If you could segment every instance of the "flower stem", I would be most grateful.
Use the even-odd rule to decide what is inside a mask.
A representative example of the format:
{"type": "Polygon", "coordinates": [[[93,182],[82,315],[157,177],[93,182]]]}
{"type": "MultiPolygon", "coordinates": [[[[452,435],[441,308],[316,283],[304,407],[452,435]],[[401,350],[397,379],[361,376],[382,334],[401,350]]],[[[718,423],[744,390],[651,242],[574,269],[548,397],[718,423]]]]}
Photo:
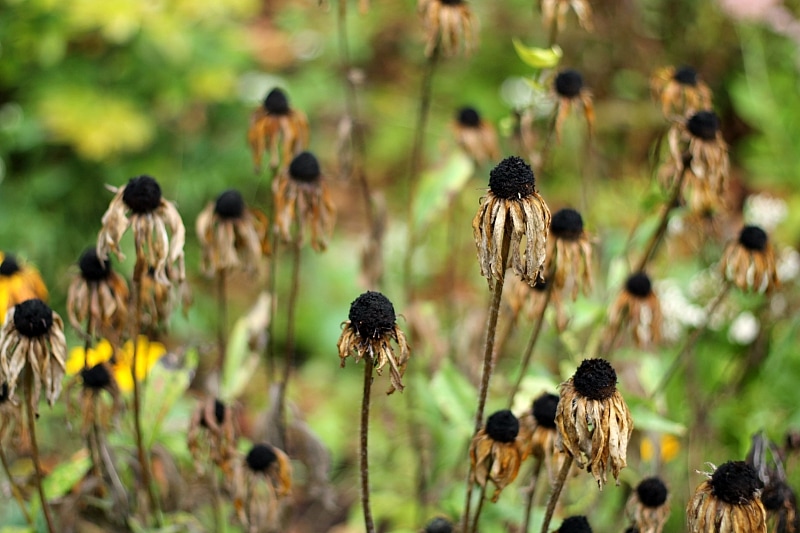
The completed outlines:
{"type": "Polygon", "coordinates": [[[14,479],[6,456],[4,451],[4,447],[0,445],[0,462],[9,481],[10,488],[13,496],[19,506],[22,513],[27,523],[32,527],[35,525],[26,506],[20,488],[14,479]]]}
{"type": "Polygon", "coordinates": [[[39,495],[48,532],[53,533],[57,531],[54,525],[48,501],[44,491],[43,482],[43,476],[36,433],[36,423],[35,425],[36,413],[35,400],[33,396],[33,390],[34,386],[33,381],[34,377],[32,369],[29,368],[27,372],[27,386],[25,391],[28,427],[30,435],[31,445],[32,460],[34,464],[36,487],[39,495]]]}
{"type": "Polygon", "coordinates": [[[480,498],[475,513],[472,523],[470,531],[472,533],[477,533],[479,520],[486,497],[485,498],[486,490],[486,485],[482,485],[480,493],[480,498]]]}
{"type": "Polygon", "coordinates": [[[530,521],[537,484],[538,478],[540,474],[541,468],[544,461],[540,458],[536,458],[532,473],[532,478],[530,487],[526,488],[527,494],[526,506],[525,506],[523,526],[519,533],[528,533],[530,526],[530,521]]]}
{"type": "MultiPolygon", "coordinates": [[[[226,271],[223,269],[217,273],[217,305],[218,309],[217,326],[217,334],[218,352],[217,369],[218,389],[222,387],[223,374],[225,366],[227,343],[227,301],[226,278],[226,271]]],[[[217,394],[222,391],[218,390],[217,394]]]]}
{"type": "Polygon", "coordinates": [[[538,340],[543,325],[546,310],[550,302],[554,283],[552,276],[549,276],[545,296],[545,300],[541,307],[541,311],[536,319],[536,324],[527,343],[520,366],[519,374],[510,394],[508,404],[510,408],[513,404],[514,398],[519,390],[522,381],[526,373],[531,360],[534,348],[538,340]]]}
{"type": "Polygon", "coordinates": [[[543,523],[542,524],[541,533],[547,533],[551,521],[555,510],[556,505],[561,493],[570,469],[574,460],[573,456],[571,454],[567,454],[564,461],[555,484],[549,498],[543,523]]]}
{"type": "Polygon", "coordinates": [[[369,475],[368,460],[368,432],[369,416],[373,363],[370,357],[365,357],[365,371],[362,402],[360,432],[360,461],[361,495],[362,505],[365,523],[366,533],[375,533],[375,528],[372,515],[370,501],[369,475]]]}
{"type": "Polygon", "coordinates": [[[668,226],[670,215],[679,204],[682,187],[686,172],[686,165],[684,165],[674,186],[671,194],[663,208],[661,218],[658,226],[645,248],[645,251],[633,271],[635,273],[643,271],[654,254],[666,231],[668,226]]]}
{"type": "Polygon", "coordinates": [[[291,281],[287,312],[288,316],[283,374],[278,393],[278,433],[280,442],[278,447],[289,452],[289,445],[287,437],[286,393],[292,369],[295,363],[294,359],[295,353],[295,320],[300,273],[301,257],[301,244],[298,240],[293,245],[291,281]]]}

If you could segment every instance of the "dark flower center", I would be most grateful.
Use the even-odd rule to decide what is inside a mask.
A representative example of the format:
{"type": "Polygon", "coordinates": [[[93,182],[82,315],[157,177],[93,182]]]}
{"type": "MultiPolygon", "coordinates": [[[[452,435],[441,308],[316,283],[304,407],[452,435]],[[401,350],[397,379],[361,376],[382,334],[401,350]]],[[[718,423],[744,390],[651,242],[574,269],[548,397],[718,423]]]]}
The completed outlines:
{"type": "Polygon", "coordinates": [[[707,141],[714,140],[719,129],[719,120],[715,112],[709,111],[700,111],[691,116],[686,124],[689,131],[694,137],[707,141]]]}
{"type": "Polygon", "coordinates": [[[458,120],[459,124],[466,127],[475,128],[479,126],[480,122],[480,117],[478,111],[471,107],[464,107],[459,110],[458,115],[458,120]]]}
{"type": "Polygon", "coordinates": [[[558,530],[559,533],[593,533],[586,516],[572,516],[564,520],[558,530]]]}
{"type": "Polygon", "coordinates": [[[53,314],[51,308],[40,299],[29,299],[17,305],[14,312],[14,324],[17,330],[23,335],[30,338],[38,337],[48,333],[53,323],[53,314]]]}
{"type": "Polygon", "coordinates": [[[555,422],[557,407],[559,400],[559,396],[551,393],[546,393],[535,399],[532,405],[532,412],[536,420],[539,425],[548,428],[556,428],[556,423],[555,422]]]}
{"type": "Polygon", "coordinates": [[[548,282],[544,277],[538,276],[533,285],[532,288],[538,292],[543,292],[547,290],[548,282]]]}
{"type": "Polygon", "coordinates": [[[255,472],[264,472],[277,460],[277,456],[271,446],[263,444],[258,444],[253,446],[246,456],[246,463],[251,470],[255,472]]]}
{"type": "Polygon", "coordinates": [[[506,199],[519,199],[528,197],[535,192],[535,180],[533,172],[530,166],[522,159],[516,156],[511,156],[500,162],[495,168],[490,171],[489,187],[491,191],[495,196],[506,199]]]}
{"type": "Polygon", "coordinates": [[[378,338],[395,327],[396,315],[392,304],[381,292],[367,291],[354,300],[351,304],[349,318],[351,324],[362,338],[378,338]]]}
{"type": "Polygon", "coordinates": [[[652,293],[652,284],[649,277],[643,272],[639,272],[630,276],[627,280],[625,286],[627,292],[635,296],[642,298],[646,297],[652,293]]]}
{"type": "Polygon", "coordinates": [[[295,156],[291,162],[289,168],[289,173],[290,177],[297,181],[308,183],[312,183],[318,180],[321,172],[317,158],[309,152],[305,151],[295,156]]]}
{"type": "Polygon", "coordinates": [[[758,226],[746,226],[740,231],[739,243],[750,251],[757,251],[761,252],[764,251],[767,245],[768,239],[766,232],[758,226]]]}
{"type": "Polygon", "coordinates": [[[495,441],[499,442],[508,443],[513,442],[516,438],[519,432],[519,422],[516,416],[509,410],[501,410],[491,414],[487,420],[485,429],[487,434],[495,441]]]}
{"type": "Polygon", "coordinates": [[[697,73],[695,69],[689,66],[683,66],[678,69],[675,72],[673,79],[682,85],[691,86],[693,87],[697,85],[698,79],[697,73]]]}
{"type": "Polygon", "coordinates": [[[81,371],[81,376],[83,380],[84,386],[92,389],[99,390],[109,386],[111,382],[111,376],[106,366],[101,363],[89,368],[86,368],[81,371]]]}
{"type": "MultiPolygon", "coordinates": [[[[218,426],[224,423],[226,415],[226,408],[225,404],[218,399],[214,399],[214,417],[218,426]]],[[[201,426],[208,428],[208,424],[205,417],[203,417],[200,422],[201,426]]]]}
{"type": "Polygon", "coordinates": [[[439,0],[441,4],[448,5],[459,5],[463,3],[463,0],[439,0]]]}
{"type": "Polygon", "coordinates": [[[624,533],[639,533],[639,529],[635,526],[629,526],[625,531],[624,533]]]}
{"type": "Polygon", "coordinates": [[[124,202],[134,213],[141,214],[152,212],[159,207],[162,198],[161,189],[157,181],[152,177],[147,175],[143,175],[130,179],[125,188],[122,198],[124,202]]]}
{"type": "Polygon", "coordinates": [[[452,533],[453,527],[451,523],[447,520],[441,517],[437,517],[430,521],[426,526],[424,532],[427,533],[452,533]]]}
{"type": "Polygon", "coordinates": [[[667,488],[663,481],[657,477],[651,477],[642,480],[636,488],[636,490],[639,500],[644,506],[654,508],[659,507],[665,503],[667,498],[668,492],[667,488]]]}
{"type": "Polygon", "coordinates": [[[555,90],[560,96],[572,99],[578,96],[584,84],[582,75],[577,70],[569,69],[560,72],[556,77],[555,82],[555,90]]]}
{"type": "Polygon", "coordinates": [[[583,220],[579,212],[570,208],[564,208],[553,214],[551,221],[551,230],[554,236],[561,239],[573,241],[578,239],[583,232],[583,220]]]}
{"type": "Polygon", "coordinates": [[[776,481],[766,486],[761,495],[761,500],[767,511],[778,511],[788,503],[791,507],[796,505],[796,497],[791,487],[783,481],[776,481]]]}
{"type": "Polygon", "coordinates": [[[9,389],[8,384],[4,382],[0,388],[0,404],[2,404],[6,402],[10,399],[9,396],[9,389]]]}
{"type": "Polygon", "coordinates": [[[15,256],[6,253],[3,260],[0,264],[0,276],[11,276],[16,273],[20,271],[20,267],[16,260],[15,256]]]}
{"type": "Polygon", "coordinates": [[[263,102],[263,107],[267,110],[269,114],[278,115],[285,115],[289,113],[289,103],[286,95],[280,88],[274,88],[268,93],[263,102]]]}
{"type": "Polygon", "coordinates": [[[610,398],[616,390],[617,377],[615,371],[607,360],[599,359],[584,359],[577,369],[573,378],[573,384],[577,392],[582,396],[591,400],[602,400],[610,398]]]}
{"type": "Polygon", "coordinates": [[[754,468],[743,461],[730,461],[720,466],[713,474],[710,481],[713,494],[718,498],[731,505],[741,505],[754,501],[758,490],[763,486],[754,468]]]}
{"type": "Polygon", "coordinates": [[[89,248],[84,251],[79,260],[79,267],[83,278],[87,281],[99,281],[107,279],[111,272],[111,268],[110,261],[106,260],[105,262],[100,261],[97,255],[96,248],[89,248]]]}
{"type": "Polygon", "coordinates": [[[241,217],[244,211],[244,201],[240,192],[234,189],[229,189],[220,194],[216,199],[215,208],[215,213],[223,219],[237,219],[241,217]]]}

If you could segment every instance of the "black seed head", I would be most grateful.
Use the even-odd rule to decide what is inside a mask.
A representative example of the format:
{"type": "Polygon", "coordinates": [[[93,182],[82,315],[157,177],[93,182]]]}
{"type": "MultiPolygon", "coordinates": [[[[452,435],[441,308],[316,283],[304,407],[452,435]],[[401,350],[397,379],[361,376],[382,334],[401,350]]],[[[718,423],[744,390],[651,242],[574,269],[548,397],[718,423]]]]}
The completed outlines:
{"type": "Polygon", "coordinates": [[[787,504],[792,507],[796,506],[796,497],[793,490],[787,483],[780,481],[775,481],[765,487],[761,495],[761,500],[767,511],[778,511],[787,504]]]}
{"type": "Polygon", "coordinates": [[[276,115],[285,115],[289,113],[289,103],[286,95],[280,88],[274,88],[268,93],[263,102],[263,106],[269,114],[276,115]]]}
{"type": "Polygon", "coordinates": [[[451,523],[444,518],[438,517],[431,520],[426,526],[424,530],[425,533],[453,533],[453,527],[451,523]]]}
{"type": "Polygon", "coordinates": [[[101,363],[89,368],[84,368],[81,372],[81,376],[85,387],[96,390],[102,389],[110,385],[111,381],[111,376],[106,365],[101,363]]]}
{"type": "Polygon", "coordinates": [[[591,400],[602,400],[610,398],[616,390],[617,377],[614,369],[605,359],[584,359],[573,376],[573,385],[577,392],[582,396],[591,400]]]}
{"type": "Polygon", "coordinates": [[[578,96],[584,84],[582,76],[578,71],[571,69],[560,71],[555,80],[555,91],[561,96],[567,98],[574,98],[578,96]]]}
{"type": "Polygon", "coordinates": [[[2,404],[6,402],[10,399],[9,394],[9,389],[8,384],[4,382],[0,388],[0,404],[2,404]]]}
{"type": "Polygon", "coordinates": [[[3,260],[0,264],[0,276],[11,276],[21,270],[14,255],[5,253],[3,260]]]}
{"type": "Polygon", "coordinates": [[[107,279],[111,272],[111,267],[109,259],[102,263],[97,255],[96,248],[89,248],[84,251],[79,260],[79,267],[81,272],[81,276],[87,281],[101,281],[107,279]]]}
{"type": "Polygon", "coordinates": [[[765,231],[759,227],[750,225],[751,226],[745,226],[741,231],[739,237],[739,243],[744,247],[751,251],[763,252],[766,248],[768,241],[768,237],[765,231]]]}
{"type": "Polygon", "coordinates": [[[459,5],[463,3],[463,0],[439,0],[441,4],[448,5],[459,5]]]}
{"type": "Polygon", "coordinates": [[[572,516],[564,520],[558,530],[558,533],[593,533],[586,516],[572,516]]]}
{"type": "Polygon", "coordinates": [[[730,461],[720,466],[712,475],[710,481],[713,495],[730,505],[738,505],[750,503],[756,498],[757,492],[763,485],[754,468],[743,461],[730,461]]]}
{"type": "Polygon", "coordinates": [[[294,180],[306,183],[311,183],[315,182],[319,179],[321,172],[317,158],[309,152],[305,151],[295,156],[291,162],[289,168],[289,175],[294,180]]]}
{"type": "Polygon", "coordinates": [[[682,66],[676,70],[674,76],[673,74],[673,79],[683,85],[695,87],[698,81],[698,76],[696,70],[689,66],[682,66]]]}
{"type": "Polygon", "coordinates": [[[476,109],[467,106],[460,109],[457,116],[458,123],[462,126],[467,127],[473,128],[477,128],[480,124],[480,116],[476,109]]]}
{"type": "Polygon", "coordinates": [[[583,234],[583,219],[579,212],[570,208],[564,208],[553,214],[551,221],[551,231],[556,238],[573,241],[578,239],[583,234]]]}
{"type": "Polygon", "coordinates": [[[707,141],[714,140],[719,129],[719,120],[715,112],[709,111],[700,111],[691,116],[686,124],[689,131],[694,137],[707,141]]]}
{"type": "Polygon", "coordinates": [[[546,393],[535,399],[532,405],[532,412],[538,424],[539,425],[548,428],[555,428],[556,426],[555,420],[557,407],[559,400],[559,396],[551,393],[546,393]]]}
{"type": "Polygon", "coordinates": [[[530,166],[522,159],[516,156],[511,156],[500,162],[495,168],[490,171],[489,187],[491,191],[495,196],[506,199],[515,199],[526,198],[535,192],[535,180],[533,172],[530,166]]]}
{"type": "Polygon", "coordinates": [[[642,480],[636,488],[639,501],[646,507],[655,508],[659,507],[666,502],[668,491],[667,487],[661,479],[657,477],[651,477],[642,480]]]}
{"type": "Polygon", "coordinates": [[[652,284],[650,278],[643,272],[639,272],[631,275],[627,280],[625,286],[626,291],[632,295],[640,298],[644,298],[650,295],[652,291],[652,284]]]}
{"type": "Polygon", "coordinates": [[[625,531],[624,533],[639,533],[639,529],[635,526],[629,526],[625,531]]]}
{"type": "Polygon", "coordinates": [[[137,177],[130,179],[123,192],[122,198],[125,204],[135,213],[139,214],[150,213],[159,207],[162,198],[160,185],[153,177],[146,175],[142,175],[137,177]]]}
{"type": "Polygon", "coordinates": [[[264,472],[277,460],[277,456],[271,446],[264,444],[256,444],[251,448],[246,457],[246,462],[249,468],[254,472],[264,472]]]}
{"type": "Polygon", "coordinates": [[[534,283],[532,287],[535,291],[540,292],[544,292],[547,290],[548,282],[544,277],[538,276],[534,283]]]}
{"type": "Polygon", "coordinates": [[[17,330],[23,335],[30,338],[38,337],[48,333],[53,323],[53,312],[49,306],[39,299],[29,299],[17,305],[14,312],[14,324],[17,330]]]}
{"type": "Polygon", "coordinates": [[[214,212],[220,217],[224,219],[237,219],[241,217],[244,211],[245,205],[241,193],[237,190],[233,189],[229,189],[220,194],[216,200],[214,212]]]}
{"type": "Polygon", "coordinates": [[[378,338],[395,327],[396,315],[392,304],[381,292],[367,291],[354,300],[351,304],[348,318],[355,329],[362,338],[378,338]]]}
{"type": "Polygon", "coordinates": [[[485,428],[486,432],[494,441],[506,443],[514,442],[519,432],[519,422],[516,416],[509,410],[501,410],[494,413],[488,417],[485,428]]]}
{"type": "MultiPolygon", "coordinates": [[[[224,423],[226,415],[226,408],[225,404],[218,399],[214,399],[214,417],[218,426],[224,423]]],[[[202,417],[200,421],[200,425],[207,428],[208,424],[205,417],[202,417]]]]}

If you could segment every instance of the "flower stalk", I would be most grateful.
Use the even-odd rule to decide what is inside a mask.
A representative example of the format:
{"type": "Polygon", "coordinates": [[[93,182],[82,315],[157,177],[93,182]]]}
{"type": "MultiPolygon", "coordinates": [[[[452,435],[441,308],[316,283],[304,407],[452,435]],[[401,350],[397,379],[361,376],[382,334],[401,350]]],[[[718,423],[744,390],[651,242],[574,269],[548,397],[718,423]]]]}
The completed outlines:
{"type": "Polygon", "coordinates": [[[34,388],[34,377],[33,372],[29,370],[26,374],[27,378],[26,380],[25,401],[27,412],[27,419],[31,445],[32,460],[34,464],[35,480],[37,491],[39,495],[46,524],[49,533],[56,533],[57,529],[55,528],[49,504],[46,495],[44,491],[43,482],[44,475],[42,469],[40,455],[36,433],[36,399],[33,392],[34,388]]]}
{"type": "Polygon", "coordinates": [[[375,527],[371,509],[370,499],[369,476],[368,453],[368,433],[371,389],[372,379],[373,363],[371,358],[366,356],[361,410],[360,433],[360,470],[361,492],[361,499],[366,531],[368,533],[375,533],[375,527]]]}

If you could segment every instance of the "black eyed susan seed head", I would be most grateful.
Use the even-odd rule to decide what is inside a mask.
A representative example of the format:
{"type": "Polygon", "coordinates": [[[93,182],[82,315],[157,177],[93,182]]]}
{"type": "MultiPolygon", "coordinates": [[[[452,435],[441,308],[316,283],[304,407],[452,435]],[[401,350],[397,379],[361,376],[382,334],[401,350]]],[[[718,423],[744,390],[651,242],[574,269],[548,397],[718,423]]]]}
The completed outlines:
{"type": "Polygon", "coordinates": [[[362,338],[378,338],[395,327],[396,317],[393,305],[381,292],[367,291],[352,302],[348,317],[352,325],[362,338]]]}
{"type": "Polygon", "coordinates": [[[480,124],[481,119],[479,114],[476,109],[467,106],[460,109],[457,116],[457,120],[460,125],[466,127],[473,128],[477,128],[480,124]]]}
{"type": "Polygon", "coordinates": [[[576,371],[573,380],[575,390],[582,396],[591,400],[604,400],[610,398],[616,390],[617,377],[615,371],[608,361],[601,359],[584,359],[576,371]]]}
{"type": "Polygon", "coordinates": [[[494,441],[506,443],[510,443],[515,440],[519,433],[519,422],[516,416],[509,410],[501,410],[494,413],[488,417],[485,428],[486,432],[494,441]]]}
{"type": "Polygon", "coordinates": [[[660,478],[656,477],[651,477],[643,480],[637,485],[636,490],[639,500],[644,506],[654,508],[659,507],[665,503],[667,499],[668,491],[666,486],[660,478]]]}
{"type": "Polygon", "coordinates": [[[0,386],[0,404],[4,404],[5,403],[10,399],[9,388],[7,383],[3,383],[1,388],[0,386]]]}
{"type": "Polygon", "coordinates": [[[229,189],[220,194],[217,198],[215,204],[214,211],[220,218],[230,220],[241,218],[245,209],[245,204],[241,193],[237,190],[233,189],[229,189]]]}
{"type": "Polygon", "coordinates": [[[535,192],[535,181],[534,174],[530,166],[522,159],[516,156],[512,156],[503,160],[490,172],[489,187],[491,191],[495,196],[506,199],[515,199],[526,198],[535,192]]]}
{"type": "Polygon", "coordinates": [[[762,252],[766,249],[768,241],[768,237],[765,231],[760,227],[750,225],[752,226],[745,226],[741,231],[739,237],[739,243],[748,250],[762,252]]]}
{"type": "Polygon", "coordinates": [[[578,239],[583,234],[583,219],[579,212],[570,208],[564,208],[553,214],[551,224],[551,231],[556,238],[574,241],[578,239]]]}
{"type": "Polygon", "coordinates": [[[256,444],[251,448],[246,457],[246,462],[249,468],[254,472],[264,472],[277,460],[277,456],[271,446],[263,444],[256,444]]]}
{"type": "Polygon", "coordinates": [[[652,284],[650,278],[643,272],[639,272],[630,276],[626,281],[625,287],[626,291],[635,296],[642,298],[646,297],[652,293],[652,284]]]}
{"type": "Polygon", "coordinates": [[[639,529],[635,526],[629,526],[629,527],[625,529],[624,533],[639,533],[639,529]]]}
{"type": "Polygon", "coordinates": [[[108,279],[111,272],[111,266],[108,260],[104,262],[99,259],[97,255],[96,248],[89,248],[84,251],[79,260],[79,266],[82,278],[87,281],[100,281],[108,279]]]}
{"type": "Polygon", "coordinates": [[[535,281],[532,287],[535,291],[542,293],[546,291],[548,286],[548,281],[542,277],[538,277],[535,281]]]}
{"type": "Polygon", "coordinates": [[[555,420],[557,408],[559,400],[559,396],[551,393],[546,393],[535,399],[532,405],[532,411],[537,423],[541,426],[548,428],[555,428],[556,424],[555,420]]]}
{"type": "Polygon", "coordinates": [[[758,492],[763,486],[754,468],[743,461],[729,461],[715,470],[710,481],[713,493],[719,499],[731,505],[739,505],[746,504],[755,500],[758,492]]]}
{"type": "Polygon", "coordinates": [[[555,90],[560,96],[571,99],[577,97],[583,88],[584,84],[582,75],[577,71],[572,69],[568,69],[560,72],[555,79],[555,90]]]}
{"type": "Polygon", "coordinates": [[[17,305],[14,314],[14,325],[21,334],[29,338],[35,338],[47,334],[53,324],[53,314],[51,308],[40,299],[29,299],[17,305]]]}
{"type": "Polygon", "coordinates": [[[274,88],[268,93],[263,102],[263,106],[269,114],[276,115],[285,115],[289,113],[289,103],[286,95],[280,88],[274,88]]]}
{"type": "Polygon", "coordinates": [[[225,420],[226,412],[226,408],[224,404],[219,399],[215,399],[214,404],[214,412],[215,418],[218,424],[222,424],[225,420]]]}
{"type": "Polygon", "coordinates": [[[289,175],[294,180],[306,183],[313,183],[317,181],[321,174],[320,167],[317,158],[309,152],[305,151],[294,157],[289,166],[289,175]]]}
{"type": "Polygon", "coordinates": [[[5,254],[3,258],[2,262],[0,262],[0,276],[11,276],[16,273],[20,271],[20,267],[14,255],[9,254],[5,254]]]}
{"type": "Polygon", "coordinates": [[[107,365],[101,363],[92,367],[86,368],[81,371],[81,376],[85,387],[95,390],[100,390],[110,386],[112,377],[109,371],[107,365]]]}
{"type": "Polygon", "coordinates": [[[792,502],[796,499],[792,488],[786,483],[782,481],[774,481],[765,487],[761,495],[761,500],[766,510],[774,512],[780,510],[785,507],[786,502],[792,502]]]}
{"type": "Polygon", "coordinates": [[[431,520],[426,526],[424,530],[425,533],[453,533],[453,527],[451,523],[443,517],[438,517],[431,520]]]}
{"type": "Polygon", "coordinates": [[[463,3],[463,0],[439,0],[441,4],[455,6],[455,5],[459,5],[463,3]]]}
{"type": "Polygon", "coordinates": [[[135,213],[140,214],[149,213],[158,208],[161,202],[162,196],[160,185],[153,177],[146,175],[141,175],[130,179],[124,190],[122,198],[124,203],[135,213]]]}
{"type": "Polygon", "coordinates": [[[700,111],[690,117],[686,125],[689,132],[695,137],[707,141],[715,140],[719,129],[719,120],[715,112],[709,111],[700,111]]]}
{"type": "Polygon", "coordinates": [[[572,516],[564,520],[558,530],[558,533],[593,533],[586,516],[572,516]]]}
{"type": "Polygon", "coordinates": [[[698,76],[696,70],[690,66],[682,66],[676,70],[673,76],[673,79],[682,85],[694,87],[698,84],[698,76]]]}

